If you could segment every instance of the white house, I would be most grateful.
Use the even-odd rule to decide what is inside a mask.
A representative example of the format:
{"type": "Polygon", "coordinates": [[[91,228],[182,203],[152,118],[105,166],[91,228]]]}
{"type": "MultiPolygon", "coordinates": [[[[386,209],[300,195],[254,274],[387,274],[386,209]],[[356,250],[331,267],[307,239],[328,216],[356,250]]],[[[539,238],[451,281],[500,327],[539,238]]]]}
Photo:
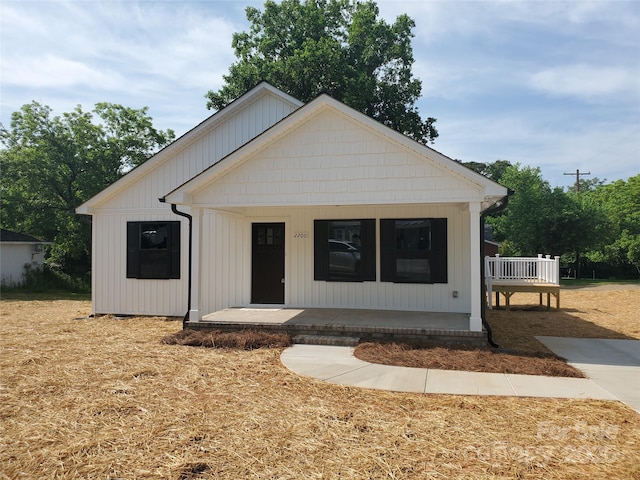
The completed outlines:
{"type": "Polygon", "coordinates": [[[326,307],[468,313],[470,331],[481,331],[481,213],[507,196],[507,189],[468,169],[449,158],[381,124],[324,94],[304,104],[263,82],[78,208],[76,212],[93,216],[93,313],[183,315],[188,306],[189,322],[197,322],[208,313],[235,306],[282,305],[289,307],[326,307]]]}
{"type": "Polygon", "coordinates": [[[1,285],[14,286],[24,283],[25,264],[35,267],[40,267],[44,262],[44,246],[51,243],[43,241],[32,236],[14,232],[0,228],[0,281],[1,285]]]}

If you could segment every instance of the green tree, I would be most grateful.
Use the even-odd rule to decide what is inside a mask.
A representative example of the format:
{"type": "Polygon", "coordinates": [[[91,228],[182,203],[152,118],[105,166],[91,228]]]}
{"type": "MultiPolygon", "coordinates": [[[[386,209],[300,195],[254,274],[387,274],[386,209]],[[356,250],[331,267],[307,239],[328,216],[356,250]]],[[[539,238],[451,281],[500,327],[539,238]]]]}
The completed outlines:
{"type": "Polygon", "coordinates": [[[334,0],[283,0],[278,3],[272,0],[267,0],[263,12],[254,7],[247,7],[246,16],[251,24],[249,32],[234,33],[232,43],[238,61],[230,66],[229,74],[224,76],[225,84],[218,92],[209,91],[207,107],[211,109],[221,109],[261,81],[265,80],[305,103],[324,92],[375,119],[423,143],[432,142],[438,135],[434,118],[422,119],[415,104],[421,93],[421,81],[413,77],[411,69],[414,61],[411,43],[414,21],[405,14],[398,16],[392,25],[378,18],[379,10],[374,1],[334,0]]]}
{"type": "Polygon", "coordinates": [[[607,224],[610,236],[609,241],[599,249],[594,249],[587,254],[588,258],[595,262],[603,262],[615,268],[621,269],[630,265],[640,274],[640,174],[626,180],[621,180],[605,185],[599,184],[585,195],[593,202],[602,206],[608,220],[607,224]]]}
{"type": "Polygon", "coordinates": [[[463,162],[459,160],[455,160],[457,161],[466,167],[476,172],[481,174],[494,181],[499,183],[507,168],[512,166],[510,162],[505,160],[497,160],[491,163],[473,162],[475,161],[467,162],[463,162]]]}
{"type": "Polygon", "coordinates": [[[0,205],[2,212],[0,222],[4,228],[29,234],[55,242],[49,252],[51,261],[60,265],[68,271],[81,265],[87,268],[90,251],[90,226],[87,220],[74,214],[75,208],[113,182],[129,170],[143,162],[156,150],[173,140],[174,134],[170,129],[165,132],[154,129],[146,108],[137,110],[107,103],[98,103],[92,113],[82,111],[80,106],[71,112],[52,118],[52,109],[33,101],[13,113],[10,128],[0,125],[0,140],[4,147],[0,152],[0,205]]]}
{"type": "Polygon", "coordinates": [[[597,247],[604,242],[609,231],[607,220],[603,210],[598,203],[576,194],[567,194],[560,188],[552,189],[548,183],[542,179],[540,168],[523,167],[517,164],[505,168],[500,178],[501,183],[514,191],[505,210],[493,218],[489,218],[487,222],[494,225],[496,239],[503,242],[504,253],[508,255],[523,256],[534,256],[539,253],[557,255],[569,254],[573,259],[579,262],[580,253],[597,247]]]}

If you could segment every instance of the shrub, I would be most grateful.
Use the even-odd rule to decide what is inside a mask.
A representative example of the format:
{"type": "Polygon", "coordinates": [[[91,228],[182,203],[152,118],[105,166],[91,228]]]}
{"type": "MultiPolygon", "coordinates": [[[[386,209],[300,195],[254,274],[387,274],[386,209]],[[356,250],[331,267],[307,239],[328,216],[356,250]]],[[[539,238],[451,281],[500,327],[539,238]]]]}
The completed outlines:
{"type": "Polygon", "coordinates": [[[91,289],[90,276],[73,276],[64,272],[49,264],[40,265],[25,264],[23,281],[19,284],[15,285],[2,285],[3,292],[17,292],[40,293],[59,291],[78,293],[89,293],[91,289]]]}

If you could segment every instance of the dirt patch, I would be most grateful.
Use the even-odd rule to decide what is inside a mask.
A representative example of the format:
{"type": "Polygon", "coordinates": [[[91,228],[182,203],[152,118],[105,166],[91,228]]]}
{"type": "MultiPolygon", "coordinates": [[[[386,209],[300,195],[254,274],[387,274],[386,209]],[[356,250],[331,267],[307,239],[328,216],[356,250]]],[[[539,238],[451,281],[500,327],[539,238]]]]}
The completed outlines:
{"type": "Polygon", "coordinates": [[[565,479],[593,478],[629,479],[640,477],[637,456],[640,440],[640,415],[620,402],[584,400],[413,394],[378,391],[334,385],[296,375],[280,365],[280,349],[237,350],[201,348],[161,344],[161,338],[180,330],[180,323],[159,318],[86,318],[91,310],[89,302],[53,301],[29,302],[0,301],[0,478],[229,479],[249,478],[436,479],[544,478],[565,479]]]}

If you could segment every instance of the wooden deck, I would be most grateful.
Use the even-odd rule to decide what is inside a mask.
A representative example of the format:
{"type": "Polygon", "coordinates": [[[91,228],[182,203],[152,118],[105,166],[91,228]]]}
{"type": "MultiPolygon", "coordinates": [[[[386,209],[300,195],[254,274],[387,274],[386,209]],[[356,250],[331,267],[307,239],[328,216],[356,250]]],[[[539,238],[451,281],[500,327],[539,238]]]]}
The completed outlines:
{"type": "Polygon", "coordinates": [[[501,257],[497,255],[493,257],[485,257],[485,282],[487,289],[487,297],[489,308],[493,309],[492,296],[495,292],[495,305],[499,306],[500,294],[504,295],[506,308],[510,309],[510,299],[514,293],[522,292],[539,293],[539,304],[543,305],[543,293],[547,295],[546,304],[548,310],[551,306],[551,295],[555,297],[555,308],[560,309],[560,288],[559,257],[552,258],[548,255],[544,258],[541,254],[536,257],[501,257]]]}

